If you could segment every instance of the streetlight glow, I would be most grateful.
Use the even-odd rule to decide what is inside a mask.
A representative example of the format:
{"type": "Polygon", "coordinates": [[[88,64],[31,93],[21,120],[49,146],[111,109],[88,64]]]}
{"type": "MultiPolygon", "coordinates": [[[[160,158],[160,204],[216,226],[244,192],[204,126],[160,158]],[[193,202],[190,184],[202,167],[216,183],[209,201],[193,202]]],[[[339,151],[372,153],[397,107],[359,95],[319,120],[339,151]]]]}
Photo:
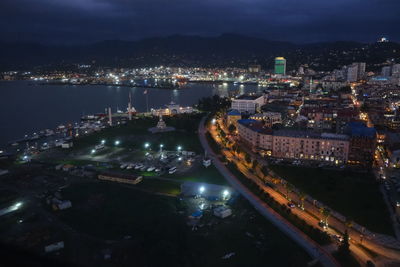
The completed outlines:
{"type": "Polygon", "coordinates": [[[120,143],[120,141],[118,140],[117,141],[116,139],[115,144],[117,147],[120,143]]]}
{"type": "Polygon", "coordinates": [[[101,144],[105,144],[106,140],[102,139],[104,140],[101,140],[101,144]]]}
{"type": "Polygon", "coordinates": [[[144,146],[146,148],[147,148],[151,145],[149,143],[145,143],[144,146]]]}
{"type": "Polygon", "coordinates": [[[202,193],[205,191],[205,187],[203,186],[202,185],[199,189],[199,192],[202,193]]]}
{"type": "Polygon", "coordinates": [[[225,198],[229,195],[229,191],[228,190],[224,190],[223,193],[223,197],[225,198]]]}
{"type": "Polygon", "coordinates": [[[177,148],[178,151],[181,151],[182,149],[181,145],[180,147],[179,145],[177,148]]]}

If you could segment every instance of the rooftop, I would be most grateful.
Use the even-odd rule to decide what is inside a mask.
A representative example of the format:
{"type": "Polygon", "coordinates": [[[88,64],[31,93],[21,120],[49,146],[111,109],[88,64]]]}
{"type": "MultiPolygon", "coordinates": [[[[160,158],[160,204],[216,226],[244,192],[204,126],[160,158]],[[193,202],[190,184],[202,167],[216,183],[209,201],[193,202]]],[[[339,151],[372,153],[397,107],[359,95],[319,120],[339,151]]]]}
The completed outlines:
{"type": "Polygon", "coordinates": [[[229,111],[228,111],[227,115],[232,116],[240,116],[241,114],[238,110],[234,109],[229,111]]]}
{"type": "Polygon", "coordinates": [[[264,134],[272,134],[272,129],[265,127],[263,123],[260,121],[252,119],[240,119],[242,120],[238,120],[238,123],[252,130],[253,131],[264,134]]]}
{"type": "Polygon", "coordinates": [[[346,135],[341,134],[325,133],[319,133],[311,131],[298,130],[290,129],[284,129],[280,130],[275,130],[274,132],[274,136],[284,136],[288,137],[307,138],[323,139],[336,140],[347,140],[350,138],[346,135]]]}
{"type": "Polygon", "coordinates": [[[352,136],[364,137],[373,138],[376,136],[376,132],[375,128],[371,127],[367,127],[364,123],[360,122],[350,122],[347,129],[348,133],[352,136]]]}
{"type": "Polygon", "coordinates": [[[235,99],[240,100],[255,100],[263,96],[261,95],[248,95],[244,94],[239,96],[235,99]]]}

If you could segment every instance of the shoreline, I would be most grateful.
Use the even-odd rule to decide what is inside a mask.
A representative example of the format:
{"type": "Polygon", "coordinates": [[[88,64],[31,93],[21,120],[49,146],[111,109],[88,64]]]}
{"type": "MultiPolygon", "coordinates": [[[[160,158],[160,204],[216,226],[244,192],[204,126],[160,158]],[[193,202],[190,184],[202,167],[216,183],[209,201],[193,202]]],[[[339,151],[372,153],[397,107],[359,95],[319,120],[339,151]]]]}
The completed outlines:
{"type": "MultiPolygon", "coordinates": [[[[93,85],[111,86],[120,87],[140,88],[144,88],[149,89],[147,88],[153,89],[172,90],[180,90],[185,89],[178,86],[177,87],[171,86],[163,86],[143,85],[137,85],[119,84],[99,83],[73,83],[67,82],[69,83],[59,82],[42,82],[37,84],[42,85],[66,85],[70,86],[70,85],[74,86],[93,85]]],[[[31,85],[36,83],[29,83],[31,85]]]]}

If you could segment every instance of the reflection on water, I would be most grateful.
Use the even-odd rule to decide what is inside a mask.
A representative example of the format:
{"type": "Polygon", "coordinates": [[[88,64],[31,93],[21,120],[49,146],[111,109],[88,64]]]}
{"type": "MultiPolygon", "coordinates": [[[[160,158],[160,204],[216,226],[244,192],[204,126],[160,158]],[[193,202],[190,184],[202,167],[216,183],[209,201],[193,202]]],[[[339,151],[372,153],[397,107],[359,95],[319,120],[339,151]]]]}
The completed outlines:
{"type": "Polygon", "coordinates": [[[118,109],[125,111],[129,100],[129,92],[131,92],[133,107],[140,112],[144,112],[146,108],[146,98],[148,98],[148,108],[159,108],[172,101],[183,106],[188,106],[196,104],[200,98],[214,95],[231,96],[240,93],[255,92],[260,89],[253,85],[235,85],[231,83],[219,85],[207,84],[186,84],[179,90],[133,88],[117,86],[87,85],[47,85],[33,84],[29,81],[21,81],[5,82],[1,81],[0,86],[0,146],[34,132],[48,128],[53,128],[62,123],[78,121],[82,115],[104,112],[106,107],[111,107],[114,113],[118,109]],[[146,89],[149,95],[144,94],[146,89]]]}

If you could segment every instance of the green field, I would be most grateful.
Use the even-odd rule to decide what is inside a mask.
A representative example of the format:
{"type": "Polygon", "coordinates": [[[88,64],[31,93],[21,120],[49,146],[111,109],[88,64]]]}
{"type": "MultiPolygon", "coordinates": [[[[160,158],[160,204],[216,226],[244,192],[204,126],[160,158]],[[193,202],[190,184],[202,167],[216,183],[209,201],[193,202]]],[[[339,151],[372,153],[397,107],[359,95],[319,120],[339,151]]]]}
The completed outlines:
{"type": "Polygon", "coordinates": [[[136,185],[137,188],[142,189],[156,193],[163,193],[177,196],[180,192],[180,183],[171,181],[158,179],[144,178],[142,182],[141,183],[136,185]]]}
{"type": "Polygon", "coordinates": [[[184,181],[200,182],[213,184],[224,185],[228,185],[227,181],[226,181],[216,168],[212,165],[207,168],[206,168],[202,165],[197,167],[195,167],[186,173],[182,174],[177,174],[173,176],[171,176],[171,178],[178,179],[184,181]]]}
{"type": "Polygon", "coordinates": [[[245,200],[238,199],[234,205],[235,216],[222,220],[214,217],[207,211],[202,219],[205,226],[194,232],[185,222],[185,216],[178,211],[185,211],[185,204],[176,198],[159,196],[139,191],[123,185],[108,183],[80,183],[64,189],[62,193],[65,198],[72,201],[73,207],[58,214],[60,218],[78,232],[104,239],[122,240],[124,236],[130,236],[139,246],[134,252],[141,255],[147,266],[263,266],[268,262],[268,266],[305,266],[310,259],[307,254],[251,208],[245,200]],[[229,259],[221,259],[225,254],[236,253],[229,259]],[[206,223],[212,222],[211,226],[206,223]]]}
{"type": "Polygon", "coordinates": [[[106,146],[114,146],[114,142],[119,139],[120,143],[119,147],[141,149],[144,145],[147,142],[151,144],[151,149],[158,150],[160,144],[163,144],[165,150],[175,150],[178,145],[182,146],[183,150],[194,151],[200,153],[202,150],[196,132],[199,121],[202,115],[200,114],[190,116],[188,115],[182,115],[170,118],[164,118],[168,126],[172,126],[176,128],[176,131],[170,132],[152,134],[148,132],[148,128],[156,126],[158,118],[140,118],[129,122],[125,125],[116,126],[111,128],[107,128],[98,133],[94,133],[88,136],[83,137],[77,140],[74,144],[73,151],[78,151],[84,149],[89,149],[100,143],[102,139],[106,141],[106,146]]]}
{"type": "Polygon", "coordinates": [[[379,190],[378,185],[371,173],[361,173],[346,171],[325,170],[318,168],[311,168],[287,166],[279,166],[273,165],[269,167],[280,176],[308,194],[348,217],[372,231],[385,234],[393,234],[393,231],[389,213],[383,199],[383,197],[379,190]]]}

